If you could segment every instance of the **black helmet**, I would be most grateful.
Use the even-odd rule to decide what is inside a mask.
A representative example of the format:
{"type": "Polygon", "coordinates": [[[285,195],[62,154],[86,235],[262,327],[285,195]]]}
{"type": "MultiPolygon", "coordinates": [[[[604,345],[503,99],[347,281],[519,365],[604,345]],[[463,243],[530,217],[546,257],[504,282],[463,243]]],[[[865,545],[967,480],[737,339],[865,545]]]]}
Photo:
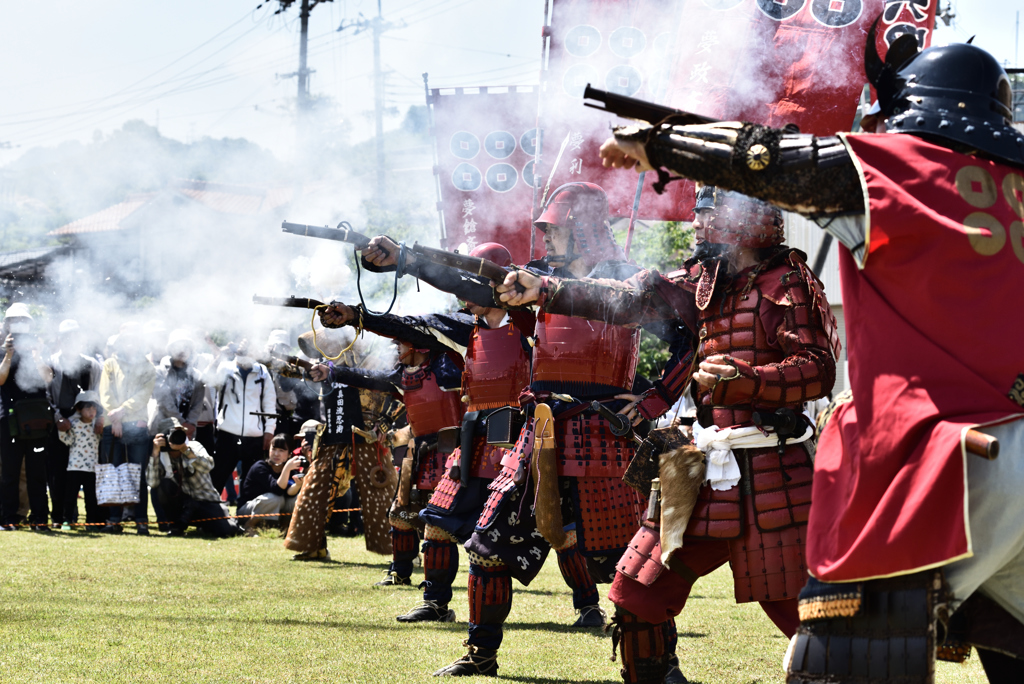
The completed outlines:
{"type": "Polygon", "coordinates": [[[1018,166],[1024,165],[1024,135],[1011,126],[1012,96],[1008,76],[1000,64],[985,50],[969,44],[957,44],[930,48],[917,53],[915,37],[908,34],[894,41],[883,64],[875,48],[875,26],[869,33],[865,57],[866,71],[878,94],[881,117],[889,117],[888,128],[896,133],[908,133],[931,139],[939,138],[953,141],[977,150],[990,157],[1018,166]]]}

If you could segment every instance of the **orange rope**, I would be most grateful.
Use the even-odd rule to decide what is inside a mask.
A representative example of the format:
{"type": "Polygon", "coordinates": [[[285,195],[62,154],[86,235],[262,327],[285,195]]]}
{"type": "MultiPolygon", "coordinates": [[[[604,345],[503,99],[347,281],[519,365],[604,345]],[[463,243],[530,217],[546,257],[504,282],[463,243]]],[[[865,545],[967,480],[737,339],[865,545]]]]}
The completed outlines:
{"type": "MultiPolygon", "coordinates": [[[[289,512],[280,512],[282,513],[239,515],[233,515],[218,517],[192,520],[188,522],[190,525],[195,523],[231,519],[238,519],[264,517],[280,517],[293,515],[289,512]]],[[[68,523],[73,527],[104,526],[112,523],[102,522],[100,523],[68,523]]],[[[347,509],[335,509],[330,512],[334,513],[359,512],[362,508],[351,508],[347,509]]],[[[164,524],[169,525],[176,524],[172,521],[146,521],[147,525],[153,524],[157,525],[164,524]]],[[[119,525],[136,525],[141,524],[134,521],[122,521],[114,524],[119,525]]],[[[36,525],[23,523],[15,525],[17,527],[35,527],[36,525]]]]}

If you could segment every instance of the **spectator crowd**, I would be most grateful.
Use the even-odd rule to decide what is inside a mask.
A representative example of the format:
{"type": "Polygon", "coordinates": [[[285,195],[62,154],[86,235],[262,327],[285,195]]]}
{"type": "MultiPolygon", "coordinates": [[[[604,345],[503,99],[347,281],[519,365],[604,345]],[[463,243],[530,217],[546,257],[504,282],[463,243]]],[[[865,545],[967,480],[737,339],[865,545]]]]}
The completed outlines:
{"type": "Polygon", "coordinates": [[[3,346],[0,370],[0,531],[28,530],[43,533],[76,529],[114,534],[130,531],[148,536],[154,527],[170,536],[181,535],[191,524],[214,536],[253,534],[258,523],[286,524],[302,484],[302,472],[323,410],[317,393],[281,359],[292,352],[288,331],[275,329],[263,347],[243,340],[219,346],[203,332],[184,329],[169,330],[161,321],[122,324],[101,350],[89,342],[99,331],[84,331],[75,319],[62,320],[53,336],[43,338],[28,304],[20,302],[7,307],[0,331],[3,346]]]}

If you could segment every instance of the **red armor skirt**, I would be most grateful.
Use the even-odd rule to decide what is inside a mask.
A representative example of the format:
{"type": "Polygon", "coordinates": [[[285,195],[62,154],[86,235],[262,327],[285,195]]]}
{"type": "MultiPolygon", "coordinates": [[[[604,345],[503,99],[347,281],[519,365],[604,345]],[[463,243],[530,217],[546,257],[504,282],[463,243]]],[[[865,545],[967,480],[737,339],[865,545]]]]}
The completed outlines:
{"type": "MultiPolygon", "coordinates": [[[[474,455],[470,469],[470,477],[478,477],[488,479],[494,479],[501,471],[501,462],[506,450],[500,447],[486,444],[486,438],[481,436],[474,439],[474,455]]],[[[453,465],[458,464],[461,457],[461,449],[457,447],[447,460],[444,474],[434,489],[429,504],[448,511],[455,500],[461,486],[459,482],[453,480],[449,477],[448,473],[453,465]]]]}
{"type": "MultiPolygon", "coordinates": [[[[776,449],[742,449],[734,451],[743,475],[752,482],[753,496],[753,510],[747,520],[763,531],[778,530],[797,525],[806,525],[810,506],[813,468],[808,452],[800,443],[787,446],[781,461],[776,449]]],[[[702,486],[685,536],[725,539],[735,539],[741,536],[744,526],[740,489],[744,483],[723,491],[714,491],[709,485],[702,486]]]]}
{"type": "Polygon", "coordinates": [[[635,453],[635,444],[629,439],[613,435],[606,420],[600,416],[596,415],[578,415],[565,420],[556,420],[556,437],[559,448],[558,474],[579,477],[602,477],[621,478],[635,453]]]}

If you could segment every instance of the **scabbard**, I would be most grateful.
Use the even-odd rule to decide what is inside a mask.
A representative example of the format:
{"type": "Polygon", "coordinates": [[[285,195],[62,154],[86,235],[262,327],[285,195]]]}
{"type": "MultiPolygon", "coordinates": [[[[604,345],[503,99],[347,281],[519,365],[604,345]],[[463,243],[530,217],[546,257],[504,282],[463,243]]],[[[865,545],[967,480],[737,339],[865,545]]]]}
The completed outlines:
{"type": "Polygon", "coordinates": [[[461,487],[467,487],[470,479],[471,469],[474,455],[473,449],[476,426],[480,413],[478,410],[466,413],[463,417],[460,440],[460,459],[459,463],[460,475],[459,481],[461,487]]]}

